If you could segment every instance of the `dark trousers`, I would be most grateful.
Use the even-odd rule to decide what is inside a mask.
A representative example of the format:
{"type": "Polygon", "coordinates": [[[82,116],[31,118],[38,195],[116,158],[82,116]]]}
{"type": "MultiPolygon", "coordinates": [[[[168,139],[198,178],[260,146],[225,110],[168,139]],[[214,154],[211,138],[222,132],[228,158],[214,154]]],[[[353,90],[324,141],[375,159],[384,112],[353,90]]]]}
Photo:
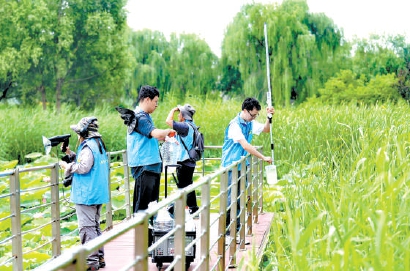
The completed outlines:
{"type": "MultiPolygon", "coordinates": [[[[190,167],[182,164],[181,163],[179,168],[178,166],[176,170],[177,174],[177,187],[181,189],[186,187],[192,184],[193,182],[193,175],[195,168],[196,167],[190,167]]],[[[198,210],[198,208],[195,191],[191,191],[193,192],[188,193],[186,203],[189,208],[191,214],[198,210]]]]}
{"type": "Polygon", "coordinates": [[[133,200],[133,212],[135,213],[140,210],[144,210],[148,209],[148,204],[153,201],[158,201],[159,197],[160,178],[160,174],[147,171],[143,171],[140,176],[135,178],[136,171],[134,169],[136,168],[131,168],[131,172],[135,180],[135,184],[133,200]]]}

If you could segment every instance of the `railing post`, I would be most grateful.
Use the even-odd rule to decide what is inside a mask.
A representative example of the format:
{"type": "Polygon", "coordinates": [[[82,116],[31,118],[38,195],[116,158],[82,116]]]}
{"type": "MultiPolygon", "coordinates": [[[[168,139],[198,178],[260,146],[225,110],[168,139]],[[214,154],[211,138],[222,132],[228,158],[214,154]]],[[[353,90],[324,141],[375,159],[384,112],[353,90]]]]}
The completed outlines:
{"type": "Polygon", "coordinates": [[[220,208],[218,230],[218,246],[217,250],[218,258],[220,262],[217,265],[217,271],[221,271],[225,270],[225,237],[226,227],[227,205],[227,187],[228,177],[228,173],[226,170],[221,174],[220,181],[220,195],[221,193],[220,202],[220,208]]]}
{"type": "Polygon", "coordinates": [[[124,174],[124,187],[125,191],[126,211],[126,217],[129,218],[131,217],[131,206],[130,187],[130,176],[129,172],[128,161],[127,153],[128,152],[124,151],[122,157],[123,155],[124,174]]]}
{"type": "MultiPolygon", "coordinates": [[[[260,172],[258,180],[258,198],[257,198],[259,203],[258,205],[259,211],[258,215],[260,213],[262,214],[264,212],[263,207],[263,183],[264,173],[263,160],[259,160],[259,171],[257,172],[260,172]]],[[[256,218],[256,224],[258,221],[258,216],[256,218]]]]}
{"type": "Polygon", "coordinates": [[[230,217],[230,235],[232,241],[229,246],[229,268],[236,268],[236,239],[237,229],[238,208],[237,204],[238,200],[238,169],[236,165],[232,168],[231,183],[232,187],[230,188],[228,187],[231,191],[230,217]]]}
{"type": "Polygon", "coordinates": [[[247,193],[246,210],[247,208],[246,218],[247,230],[246,235],[252,236],[253,232],[252,217],[253,217],[252,212],[254,195],[253,192],[256,186],[254,185],[254,181],[256,177],[254,175],[255,171],[253,166],[257,163],[258,159],[252,156],[249,157],[250,161],[250,164],[249,169],[247,172],[247,180],[248,182],[247,193]]]}
{"type": "Polygon", "coordinates": [[[23,257],[22,246],[21,223],[20,200],[20,187],[19,172],[19,168],[15,168],[14,173],[10,177],[10,206],[11,220],[12,224],[11,229],[13,237],[12,240],[12,251],[14,259],[13,262],[13,271],[19,271],[23,270],[23,257]]]}
{"type": "MultiPolygon", "coordinates": [[[[134,246],[134,257],[135,259],[139,257],[143,259],[142,261],[138,261],[134,267],[134,271],[144,271],[148,270],[148,255],[147,253],[149,245],[148,242],[149,238],[148,237],[149,232],[148,229],[149,222],[148,224],[149,215],[143,214],[145,215],[143,224],[139,225],[135,227],[134,246]]],[[[135,215],[140,215],[140,212],[135,215]]]]}
{"type": "Polygon", "coordinates": [[[60,212],[59,189],[59,166],[57,162],[51,170],[51,177],[50,181],[51,185],[51,208],[52,230],[52,239],[53,237],[52,246],[52,256],[56,257],[61,254],[61,237],[60,216],[60,212]]]}
{"type": "MultiPolygon", "coordinates": [[[[252,212],[251,210],[252,215],[253,223],[258,223],[259,202],[259,191],[260,187],[259,184],[260,174],[259,165],[261,160],[257,159],[253,165],[252,184],[253,182],[252,197],[252,212]]],[[[253,231],[250,231],[249,234],[253,234],[253,231]]]]}
{"type": "Polygon", "coordinates": [[[247,206],[248,191],[247,186],[250,182],[248,181],[249,174],[248,176],[249,169],[246,164],[246,156],[245,158],[243,155],[241,164],[240,181],[240,211],[241,209],[240,218],[241,227],[240,230],[240,249],[245,249],[245,232],[246,226],[245,219],[248,214],[246,210],[247,209],[246,204],[247,206]]]}
{"type": "Polygon", "coordinates": [[[111,154],[109,153],[107,153],[108,163],[109,168],[108,173],[108,192],[109,190],[108,196],[109,194],[109,200],[107,204],[106,205],[106,230],[109,230],[113,228],[113,222],[112,213],[113,215],[112,206],[111,187],[111,164],[111,154]]]}
{"type": "Polygon", "coordinates": [[[175,252],[175,256],[181,256],[180,260],[176,262],[174,270],[186,270],[186,263],[185,248],[186,244],[185,233],[185,229],[186,213],[185,208],[186,196],[187,192],[182,192],[178,198],[175,203],[175,226],[179,227],[176,232],[174,238],[175,252]]]}
{"type": "Polygon", "coordinates": [[[210,179],[207,183],[201,186],[201,204],[204,209],[200,214],[201,218],[200,225],[201,229],[200,234],[201,234],[200,243],[200,260],[203,261],[200,267],[200,271],[209,271],[210,260],[209,256],[210,236],[211,232],[210,231],[210,190],[211,184],[210,179]],[[203,234],[204,229],[206,232],[206,234],[203,234]]]}

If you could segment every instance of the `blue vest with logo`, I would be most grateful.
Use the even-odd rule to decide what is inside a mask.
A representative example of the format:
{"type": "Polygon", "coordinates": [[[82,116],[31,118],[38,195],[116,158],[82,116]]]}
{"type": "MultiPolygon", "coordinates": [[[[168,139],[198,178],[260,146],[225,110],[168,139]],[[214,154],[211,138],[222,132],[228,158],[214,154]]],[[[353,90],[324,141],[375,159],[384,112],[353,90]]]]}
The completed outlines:
{"type": "MultiPolygon", "coordinates": [[[[188,150],[192,149],[193,141],[194,129],[192,128],[190,124],[187,123],[189,130],[188,129],[188,134],[184,137],[177,135],[177,139],[180,144],[180,150],[181,148],[180,156],[178,159],[178,161],[184,161],[190,158],[187,151],[181,141],[183,140],[184,143],[188,150]]],[[[193,121],[185,120],[185,122],[190,122],[193,126],[197,127],[196,126],[193,121]]]]}
{"type": "MultiPolygon", "coordinates": [[[[238,113],[238,116],[232,120],[228,126],[225,131],[224,139],[224,143],[222,147],[222,158],[221,163],[223,167],[226,167],[232,164],[232,163],[241,159],[241,156],[247,155],[247,152],[243,148],[239,142],[235,142],[230,138],[228,138],[228,131],[230,126],[233,122],[237,122],[244,136],[248,143],[251,143],[253,135],[252,130],[253,122],[247,122],[241,118],[238,113]]],[[[240,164],[238,168],[240,170],[240,164]]]]}
{"type": "Polygon", "coordinates": [[[74,173],[72,183],[70,200],[76,204],[92,205],[97,204],[103,204],[109,202],[108,180],[109,168],[108,157],[99,139],[92,138],[84,140],[77,149],[77,162],[84,147],[87,146],[91,149],[94,160],[94,164],[88,173],[82,174],[74,173]],[[101,144],[102,154],[100,152],[98,144],[101,144]]]}
{"type": "MultiPolygon", "coordinates": [[[[127,134],[127,143],[128,165],[131,167],[143,166],[157,164],[162,162],[160,155],[158,141],[156,138],[151,137],[149,138],[134,130],[131,134],[127,134]]],[[[146,113],[146,116],[152,124],[152,119],[150,115],[146,113]]]]}

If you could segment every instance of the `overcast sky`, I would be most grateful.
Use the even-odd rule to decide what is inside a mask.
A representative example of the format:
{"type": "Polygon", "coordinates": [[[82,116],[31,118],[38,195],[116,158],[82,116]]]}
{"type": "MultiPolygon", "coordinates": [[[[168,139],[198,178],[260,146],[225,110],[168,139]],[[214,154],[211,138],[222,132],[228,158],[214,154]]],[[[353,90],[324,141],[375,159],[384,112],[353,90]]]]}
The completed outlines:
{"type": "MultiPolygon", "coordinates": [[[[129,0],[126,8],[128,12],[128,25],[135,30],[140,30],[146,28],[162,32],[168,39],[171,32],[182,33],[193,33],[198,35],[206,41],[214,53],[220,56],[220,48],[227,25],[231,22],[243,4],[255,2],[266,3],[282,2],[278,1],[257,0],[253,1],[239,0],[129,0]]],[[[409,38],[410,33],[409,18],[408,12],[410,7],[410,0],[307,0],[310,12],[322,12],[332,19],[338,27],[343,28],[346,39],[356,36],[366,39],[370,33],[383,34],[404,34],[409,38]]]]}

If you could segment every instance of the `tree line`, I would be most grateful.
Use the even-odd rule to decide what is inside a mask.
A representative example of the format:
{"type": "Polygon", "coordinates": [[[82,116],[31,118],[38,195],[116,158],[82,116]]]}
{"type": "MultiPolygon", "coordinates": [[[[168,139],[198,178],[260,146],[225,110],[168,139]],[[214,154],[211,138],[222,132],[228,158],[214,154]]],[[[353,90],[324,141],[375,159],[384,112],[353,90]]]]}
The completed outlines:
{"type": "Polygon", "coordinates": [[[286,0],[281,4],[262,4],[256,3],[244,5],[225,30],[220,59],[211,50],[208,44],[195,34],[173,34],[167,39],[162,32],[148,30],[133,31],[126,24],[125,0],[74,0],[54,1],[50,0],[16,1],[0,0],[0,33],[0,100],[27,105],[55,106],[58,110],[64,104],[90,110],[100,103],[115,105],[129,101],[135,101],[139,87],[144,84],[156,85],[162,92],[161,99],[170,95],[182,100],[190,95],[213,96],[253,96],[265,102],[267,87],[266,64],[270,65],[273,102],[275,106],[287,106],[293,101],[300,104],[308,99],[317,99],[323,102],[335,102],[355,100],[372,102],[410,98],[410,47],[404,36],[371,36],[367,39],[346,40],[341,29],[325,14],[311,13],[306,1],[286,0]],[[264,28],[265,22],[268,27],[269,63],[266,63],[264,28]]]}

